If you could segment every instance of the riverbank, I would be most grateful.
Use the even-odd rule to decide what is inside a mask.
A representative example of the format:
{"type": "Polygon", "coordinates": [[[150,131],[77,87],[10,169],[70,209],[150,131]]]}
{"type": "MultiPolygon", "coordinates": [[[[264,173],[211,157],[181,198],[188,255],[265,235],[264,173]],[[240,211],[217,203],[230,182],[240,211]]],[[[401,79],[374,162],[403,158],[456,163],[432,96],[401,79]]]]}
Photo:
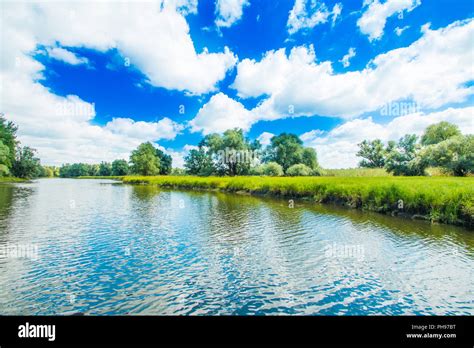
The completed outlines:
{"type": "Polygon", "coordinates": [[[332,203],[353,208],[438,222],[460,225],[470,228],[474,228],[474,178],[446,177],[207,177],[185,176],[126,176],[121,179],[124,184],[147,184],[173,188],[216,190],[248,194],[267,195],[303,199],[323,203],[332,203]]]}
{"type": "Polygon", "coordinates": [[[27,179],[20,178],[14,177],[0,177],[0,183],[13,183],[26,182],[29,180],[27,179]]]}

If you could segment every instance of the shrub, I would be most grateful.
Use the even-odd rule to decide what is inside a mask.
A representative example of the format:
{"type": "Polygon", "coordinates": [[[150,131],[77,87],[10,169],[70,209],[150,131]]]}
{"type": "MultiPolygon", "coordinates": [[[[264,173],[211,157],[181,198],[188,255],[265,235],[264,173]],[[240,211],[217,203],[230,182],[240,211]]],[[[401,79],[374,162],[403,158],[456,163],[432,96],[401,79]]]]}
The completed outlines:
{"type": "Polygon", "coordinates": [[[291,176],[308,176],[313,175],[313,171],[307,166],[303,164],[295,164],[288,168],[286,172],[286,175],[291,176]]]}
{"type": "Polygon", "coordinates": [[[269,176],[281,176],[284,174],[282,166],[275,162],[268,162],[262,166],[263,174],[269,176]]]}

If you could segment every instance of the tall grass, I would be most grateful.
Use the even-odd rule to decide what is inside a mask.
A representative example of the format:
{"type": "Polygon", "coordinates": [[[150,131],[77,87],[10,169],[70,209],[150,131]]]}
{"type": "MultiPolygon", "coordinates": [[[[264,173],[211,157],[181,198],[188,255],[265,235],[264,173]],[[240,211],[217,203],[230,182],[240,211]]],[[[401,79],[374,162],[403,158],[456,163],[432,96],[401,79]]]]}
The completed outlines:
{"type": "Polygon", "coordinates": [[[356,208],[387,213],[415,216],[433,221],[455,224],[462,224],[470,227],[474,227],[474,178],[444,177],[395,177],[391,176],[369,177],[252,177],[245,176],[237,177],[158,176],[151,177],[141,176],[125,176],[122,182],[133,184],[151,184],[163,187],[191,189],[221,190],[231,192],[244,192],[252,194],[265,194],[285,197],[310,199],[321,203],[336,203],[356,208]]]}

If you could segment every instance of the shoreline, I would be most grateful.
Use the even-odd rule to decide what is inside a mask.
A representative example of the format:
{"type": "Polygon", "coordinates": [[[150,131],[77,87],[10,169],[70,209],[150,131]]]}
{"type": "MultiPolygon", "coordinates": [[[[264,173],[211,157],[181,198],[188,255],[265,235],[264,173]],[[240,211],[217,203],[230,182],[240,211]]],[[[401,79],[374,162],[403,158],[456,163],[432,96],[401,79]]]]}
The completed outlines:
{"type": "Polygon", "coordinates": [[[469,229],[474,229],[474,179],[470,178],[393,177],[389,178],[379,177],[247,177],[206,177],[184,176],[127,176],[120,178],[113,178],[125,184],[155,185],[160,187],[225,192],[248,195],[277,197],[290,199],[295,198],[317,203],[333,204],[359,210],[377,212],[382,214],[414,219],[426,220],[432,223],[442,223],[463,226],[469,229]]]}

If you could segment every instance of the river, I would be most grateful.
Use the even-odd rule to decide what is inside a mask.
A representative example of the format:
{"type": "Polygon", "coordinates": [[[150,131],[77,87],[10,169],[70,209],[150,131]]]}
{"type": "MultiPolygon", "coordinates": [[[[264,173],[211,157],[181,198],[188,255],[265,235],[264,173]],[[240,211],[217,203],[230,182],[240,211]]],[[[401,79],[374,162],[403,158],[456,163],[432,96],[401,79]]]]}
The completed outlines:
{"type": "Polygon", "coordinates": [[[66,315],[80,313],[87,315],[251,315],[255,314],[344,315],[451,315],[474,314],[474,232],[462,228],[417,221],[305,202],[210,192],[165,190],[145,185],[131,186],[105,180],[41,179],[32,183],[0,184],[0,315],[66,315]]]}

